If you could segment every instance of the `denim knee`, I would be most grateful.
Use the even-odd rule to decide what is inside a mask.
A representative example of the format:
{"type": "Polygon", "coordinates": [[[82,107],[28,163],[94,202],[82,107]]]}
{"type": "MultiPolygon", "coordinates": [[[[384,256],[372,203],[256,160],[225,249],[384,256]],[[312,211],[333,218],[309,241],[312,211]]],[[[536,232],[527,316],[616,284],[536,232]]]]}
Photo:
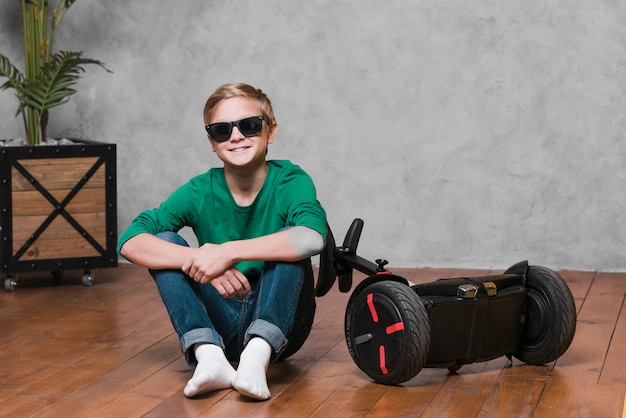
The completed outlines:
{"type": "Polygon", "coordinates": [[[189,247],[189,245],[185,239],[179,234],[175,232],[171,231],[165,231],[155,234],[156,238],[157,237],[164,240],[178,245],[185,246],[189,247]]]}
{"type": "MultiPolygon", "coordinates": [[[[156,237],[174,244],[189,247],[189,245],[185,239],[179,234],[175,232],[171,231],[162,231],[164,232],[159,232],[155,234],[156,237]]],[[[148,269],[149,272],[153,279],[157,279],[155,275],[161,271],[167,271],[165,270],[160,270],[148,269]]]]}

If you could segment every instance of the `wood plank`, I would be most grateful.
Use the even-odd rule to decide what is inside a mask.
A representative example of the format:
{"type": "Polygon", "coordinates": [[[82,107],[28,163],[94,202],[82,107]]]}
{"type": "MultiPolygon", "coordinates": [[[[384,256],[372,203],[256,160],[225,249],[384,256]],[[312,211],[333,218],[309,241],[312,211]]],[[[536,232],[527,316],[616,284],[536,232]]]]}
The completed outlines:
{"type": "MultiPolygon", "coordinates": [[[[54,407],[41,412],[41,417],[52,416],[58,416],[59,411],[66,413],[70,413],[74,416],[89,416],[105,408],[149,377],[179,357],[177,339],[173,334],[169,337],[136,353],[135,343],[130,343],[131,349],[129,353],[123,346],[113,350],[109,346],[110,358],[113,364],[106,364],[97,377],[89,381],[86,385],[64,397],[55,403],[54,407]]],[[[145,343],[141,345],[145,347],[145,343]]]]}
{"type": "MultiPolygon", "coordinates": [[[[19,261],[30,260],[99,256],[100,254],[97,248],[82,235],[79,231],[69,224],[67,220],[59,216],[55,218],[52,222],[34,242],[30,243],[27,249],[19,259],[19,261]]],[[[82,218],[83,221],[87,221],[87,225],[81,225],[102,248],[106,248],[106,214],[92,214],[82,218]]],[[[17,254],[39,226],[30,224],[27,232],[23,227],[13,243],[13,255],[17,254]]]]}
{"type": "MultiPolygon", "coordinates": [[[[29,239],[42,223],[46,220],[47,216],[21,216],[14,219],[12,238],[15,244],[20,246],[29,239]]],[[[91,235],[99,241],[106,235],[106,212],[91,212],[87,213],[72,214],[72,217],[91,235]]],[[[63,217],[57,217],[46,229],[41,239],[63,239],[73,235],[67,230],[75,231],[63,217]]]]}
{"type": "Polygon", "coordinates": [[[222,399],[225,394],[231,392],[227,390],[222,390],[202,397],[202,398],[190,400],[184,397],[182,391],[177,392],[141,417],[145,418],[180,417],[198,417],[203,415],[210,406],[222,399]]]}
{"type": "MultiPolygon", "coordinates": [[[[92,416],[105,418],[114,417],[122,417],[135,414],[144,415],[157,407],[167,399],[177,393],[180,394],[187,381],[191,375],[183,358],[179,355],[177,359],[168,364],[163,368],[148,376],[144,380],[128,391],[122,394],[92,416]]],[[[169,361],[169,357],[164,361],[169,361]]]]}
{"type": "Polygon", "coordinates": [[[447,369],[434,369],[443,375],[445,379],[441,387],[429,403],[423,415],[427,417],[452,416],[462,415],[467,416],[476,416],[485,402],[497,380],[503,368],[510,364],[506,358],[501,357],[490,361],[465,365],[456,373],[447,373],[447,369]]]}
{"type": "MultiPolygon", "coordinates": [[[[12,193],[12,210],[16,217],[25,216],[50,215],[56,208],[36,189],[31,191],[21,191],[12,193]]],[[[93,188],[89,189],[83,188],[70,200],[65,208],[67,212],[71,214],[78,213],[95,213],[102,212],[106,207],[106,190],[103,188],[93,188]]],[[[54,190],[50,193],[56,201],[61,203],[68,195],[70,191],[69,189],[54,190]]]]}
{"type": "Polygon", "coordinates": [[[476,416],[493,417],[531,417],[552,371],[553,365],[537,366],[526,365],[514,362],[512,367],[505,367],[487,392],[488,396],[476,416]]]}
{"type": "MultiPolygon", "coordinates": [[[[626,382],[623,377],[626,376],[626,344],[624,343],[626,340],[626,293],[623,294],[620,312],[610,343],[604,366],[601,373],[599,381],[599,385],[626,390],[626,382]]],[[[626,274],[617,276],[616,279],[626,283],[626,274]]]]}
{"type": "MultiPolygon", "coordinates": [[[[76,238],[67,238],[60,240],[36,240],[18,260],[19,261],[54,259],[72,258],[75,257],[95,257],[101,255],[95,247],[74,230],[76,238]]],[[[14,255],[22,247],[14,246],[14,255]]]]}
{"type": "MultiPolygon", "coordinates": [[[[592,390],[597,387],[614,331],[615,325],[623,304],[623,296],[626,286],[622,275],[614,274],[598,273],[581,307],[578,317],[576,334],[569,350],[558,360],[542,395],[534,416],[540,417],[567,416],[594,416],[591,410],[594,403],[594,397],[605,392],[592,390]]],[[[621,409],[620,404],[610,403],[611,398],[600,401],[607,402],[606,407],[614,412],[621,409]]]]}
{"type": "MultiPolygon", "coordinates": [[[[76,157],[74,158],[30,159],[18,160],[19,163],[26,168],[31,175],[49,191],[56,190],[70,189],[74,187],[92,167],[98,159],[98,157],[76,157]]],[[[21,175],[15,168],[12,168],[11,181],[13,191],[34,190],[30,180],[21,175]]],[[[105,168],[103,164],[88,181],[86,188],[103,188],[105,183],[105,168]]]]}

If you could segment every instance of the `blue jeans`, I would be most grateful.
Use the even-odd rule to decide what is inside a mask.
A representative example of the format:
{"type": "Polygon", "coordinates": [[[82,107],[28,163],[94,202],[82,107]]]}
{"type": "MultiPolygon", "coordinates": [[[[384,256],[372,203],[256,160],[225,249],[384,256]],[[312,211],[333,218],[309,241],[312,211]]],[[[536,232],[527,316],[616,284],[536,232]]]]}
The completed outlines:
{"type": "MultiPolygon", "coordinates": [[[[267,341],[274,349],[276,359],[288,345],[288,337],[292,331],[296,316],[305,316],[305,340],[310,331],[315,307],[314,299],[311,313],[309,298],[313,300],[312,285],[313,280],[310,259],[295,263],[279,262],[265,262],[260,279],[250,281],[252,292],[243,298],[224,298],[209,284],[200,284],[179,270],[162,270],[150,272],[155,281],[174,328],[181,342],[181,348],[189,365],[194,368],[197,364],[192,346],[197,343],[212,343],[223,348],[228,359],[232,361],[237,361],[244,347],[252,337],[257,336],[267,341]],[[295,313],[304,306],[308,312],[295,313]],[[306,291],[301,293],[306,278],[306,291]]],[[[160,238],[181,245],[188,245],[184,238],[173,232],[163,232],[156,235],[160,238]]],[[[298,340],[302,339],[303,329],[294,330],[298,340]]],[[[298,327],[303,326],[298,319],[298,327]]],[[[305,341],[295,342],[301,344],[305,341]]]]}

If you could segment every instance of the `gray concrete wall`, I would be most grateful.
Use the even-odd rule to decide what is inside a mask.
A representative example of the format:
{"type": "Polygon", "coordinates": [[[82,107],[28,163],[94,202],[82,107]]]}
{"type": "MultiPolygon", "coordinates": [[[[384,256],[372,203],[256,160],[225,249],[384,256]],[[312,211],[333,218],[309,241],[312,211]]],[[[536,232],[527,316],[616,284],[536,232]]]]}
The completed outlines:
{"type": "MultiPolygon", "coordinates": [[[[299,1],[263,0],[252,1],[78,0],[58,32],[58,48],[84,51],[86,56],[103,60],[115,74],[89,67],[77,94],[67,106],[53,112],[49,132],[55,136],[71,136],[118,143],[119,227],[124,228],[141,209],[155,206],[186,179],[221,163],[212,155],[203,130],[202,109],[206,97],[223,82],[244,81],[264,89],[272,98],[280,127],[278,139],[270,150],[270,158],[290,158],[305,168],[313,177],[336,235],[342,237],[353,217],[362,217],[366,222],[360,250],[365,257],[387,257],[393,266],[448,266],[502,268],[521,259],[557,268],[625,270],[626,100],[626,2],[614,0],[580,1],[339,1],[321,0],[299,1]]],[[[13,57],[20,57],[19,1],[4,2],[0,15],[0,50],[13,57]]],[[[0,92],[1,137],[21,136],[21,120],[13,118],[16,103],[11,92],[0,92]]]]}

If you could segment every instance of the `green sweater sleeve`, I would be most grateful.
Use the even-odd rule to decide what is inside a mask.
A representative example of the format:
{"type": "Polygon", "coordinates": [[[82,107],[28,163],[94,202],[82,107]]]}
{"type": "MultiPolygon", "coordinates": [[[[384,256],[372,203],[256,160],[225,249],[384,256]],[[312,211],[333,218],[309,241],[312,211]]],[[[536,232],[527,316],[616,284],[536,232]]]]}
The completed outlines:
{"type": "Polygon", "coordinates": [[[157,208],[142,211],[120,235],[117,246],[117,252],[119,253],[124,243],[131,238],[142,233],[155,234],[159,232],[168,231],[178,232],[182,227],[193,225],[200,205],[196,196],[201,196],[197,178],[195,178],[179,188],[173,193],[157,208]]]}
{"type": "Polygon", "coordinates": [[[313,182],[309,175],[298,166],[285,162],[289,168],[284,170],[284,174],[279,181],[280,185],[276,188],[277,192],[276,197],[278,207],[285,211],[286,226],[304,226],[312,229],[320,233],[326,239],[327,229],[326,213],[317,199],[316,190],[313,182]]]}

